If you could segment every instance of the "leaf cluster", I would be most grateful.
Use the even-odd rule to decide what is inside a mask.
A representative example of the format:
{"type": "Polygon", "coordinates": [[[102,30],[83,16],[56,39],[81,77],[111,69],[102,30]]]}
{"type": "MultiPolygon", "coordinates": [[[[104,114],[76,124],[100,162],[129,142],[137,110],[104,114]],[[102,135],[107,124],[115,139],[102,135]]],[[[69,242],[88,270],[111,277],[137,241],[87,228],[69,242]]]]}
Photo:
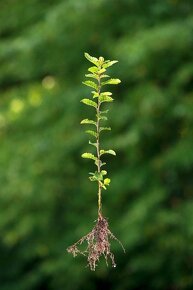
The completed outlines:
{"type": "Polygon", "coordinates": [[[92,159],[99,170],[89,174],[91,174],[90,178],[89,176],[90,181],[97,181],[102,188],[106,189],[106,186],[110,184],[110,178],[102,178],[108,173],[104,170],[100,170],[101,167],[107,163],[101,161],[101,156],[107,154],[116,155],[115,151],[111,149],[106,150],[98,148],[100,147],[99,139],[100,141],[100,133],[103,131],[110,131],[112,128],[105,126],[101,126],[101,121],[106,121],[108,120],[107,116],[108,110],[102,110],[101,107],[103,103],[108,103],[113,102],[112,93],[108,91],[101,91],[105,85],[115,85],[121,82],[119,79],[111,78],[106,72],[109,67],[113,65],[118,62],[116,60],[110,61],[111,60],[106,60],[102,57],[97,58],[85,53],[86,59],[94,65],[88,68],[89,74],[84,75],[88,78],[92,78],[94,80],[84,80],[83,84],[95,90],[91,90],[92,98],[84,98],[80,101],[88,106],[93,107],[96,111],[95,120],[87,119],[82,119],[81,124],[91,125],[95,127],[94,128],[84,131],[88,134],[95,138],[95,142],[91,142],[89,139],[89,144],[95,147],[97,152],[97,156],[93,155],[92,153],[86,152],[82,154],[82,158],[92,159]],[[109,78],[105,81],[102,81],[103,78],[109,78]]]}

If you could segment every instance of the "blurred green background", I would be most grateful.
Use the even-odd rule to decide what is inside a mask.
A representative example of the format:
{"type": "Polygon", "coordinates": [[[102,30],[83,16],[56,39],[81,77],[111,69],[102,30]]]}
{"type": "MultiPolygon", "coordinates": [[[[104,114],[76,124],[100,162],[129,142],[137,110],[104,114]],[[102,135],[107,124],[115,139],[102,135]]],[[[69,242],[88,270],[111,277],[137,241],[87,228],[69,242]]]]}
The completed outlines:
{"type": "Polygon", "coordinates": [[[178,0],[46,0],[6,0],[0,2],[0,290],[93,290],[97,289],[126,290],[186,290],[193,289],[193,111],[193,2],[178,0]],[[79,102],[84,97],[88,97],[90,90],[81,84],[89,64],[83,57],[85,51],[97,57],[101,55],[108,59],[118,59],[119,63],[110,69],[110,76],[119,78],[123,81],[119,86],[110,88],[114,93],[115,102],[111,106],[109,121],[112,131],[104,135],[103,146],[117,151],[117,156],[106,159],[109,176],[112,180],[111,186],[103,195],[103,212],[109,219],[111,230],[123,243],[126,249],[125,256],[117,242],[111,242],[117,264],[117,269],[107,267],[102,260],[95,273],[85,267],[86,261],[83,256],[75,259],[65,251],[67,247],[91,230],[97,215],[96,185],[88,180],[88,172],[93,170],[92,162],[81,159],[80,155],[89,148],[88,139],[79,123],[82,118],[89,117],[88,108],[79,102]]]}

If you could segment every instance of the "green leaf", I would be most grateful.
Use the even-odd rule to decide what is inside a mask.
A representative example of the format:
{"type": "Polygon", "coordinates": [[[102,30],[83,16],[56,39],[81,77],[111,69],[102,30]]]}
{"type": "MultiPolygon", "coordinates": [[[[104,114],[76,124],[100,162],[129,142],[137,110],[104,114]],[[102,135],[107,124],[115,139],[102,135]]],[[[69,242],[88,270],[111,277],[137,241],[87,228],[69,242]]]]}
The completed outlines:
{"type": "Polygon", "coordinates": [[[113,94],[110,92],[103,92],[99,94],[102,96],[111,96],[113,94]]]}
{"type": "Polygon", "coordinates": [[[101,182],[102,189],[103,188],[106,190],[107,189],[105,185],[101,182]]]}
{"type": "Polygon", "coordinates": [[[94,175],[96,173],[90,172],[89,173],[90,175],[94,175]]]}
{"type": "Polygon", "coordinates": [[[95,176],[97,180],[103,180],[103,176],[101,172],[97,172],[97,170],[94,175],[95,176]]]}
{"type": "Polygon", "coordinates": [[[95,162],[95,164],[98,168],[98,164],[100,163],[100,167],[103,167],[101,166],[106,165],[106,163],[101,161],[101,159],[99,162],[98,158],[95,162]]]}
{"type": "Polygon", "coordinates": [[[105,116],[100,116],[99,118],[100,120],[104,120],[105,121],[109,119],[105,116]]]}
{"type": "Polygon", "coordinates": [[[99,76],[101,77],[99,78],[106,78],[111,76],[104,74],[99,76]]]}
{"type": "Polygon", "coordinates": [[[102,175],[106,175],[107,173],[107,171],[106,170],[102,170],[101,173],[102,175]]]}
{"type": "Polygon", "coordinates": [[[97,157],[90,153],[86,152],[87,153],[84,153],[80,156],[83,158],[91,159],[95,161],[97,160],[97,157]]]}
{"type": "Polygon", "coordinates": [[[97,137],[97,133],[91,130],[89,130],[85,131],[85,132],[95,137],[96,139],[97,137]]]}
{"type": "Polygon", "coordinates": [[[97,103],[96,103],[93,101],[89,99],[82,99],[81,102],[87,105],[92,106],[96,108],[97,108],[97,103]]]}
{"type": "Polygon", "coordinates": [[[93,73],[97,73],[98,72],[98,68],[95,66],[91,66],[93,67],[88,68],[88,71],[93,73]]]}
{"type": "Polygon", "coordinates": [[[111,181],[109,178],[105,178],[104,181],[104,185],[109,185],[111,181]]]}
{"type": "Polygon", "coordinates": [[[97,98],[99,95],[99,93],[95,91],[90,92],[93,94],[93,98],[97,98]]]}
{"type": "Polygon", "coordinates": [[[85,74],[86,77],[93,78],[97,80],[98,80],[98,76],[94,74],[85,74]]]}
{"type": "Polygon", "coordinates": [[[106,70],[107,69],[103,68],[99,70],[98,73],[99,74],[101,74],[105,72],[106,70]]]}
{"type": "Polygon", "coordinates": [[[96,114],[97,117],[102,120],[108,120],[108,118],[107,117],[102,115],[103,114],[109,113],[107,112],[110,110],[103,110],[105,111],[100,111],[99,114],[96,114]]]}
{"type": "Polygon", "coordinates": [[[104,85],[111,84],[115,85],[120,83],[121,81],[118,79],[110,79],[106,81],[101,83],[102,87],[104,85]]]}
{"type": "Polygon", "coordinates": [[[96,176],[95,178],[95,173],[91,172],[88,174],[93,175],[89,177],[90,181],[97,181],[96,176]]]}
{"type": "Polygon", "coordinates": [[[114,60],[116,61],[107,61],[103,64],[103,68],[106,68],[111,66],[118,62],[119,61],[114,60]]]}
{"type": "Polygon", "coordinates": [[[91,87],[97,90],[98,88],[97,84],[92,81],[88,80],[83,82],[81,82],[85,85],[91,87]]]}
{"type": "Polygon", "coordinates": [[[110,149],[111,150],[100,150],[100,155],[106,154],[110,154],[116,156],[116,155],[115,151],[110,149]]]}
{"type": "Polygon", "coordinates": [[[104,57],[100,56],[99,59],[100,64],[103,64],[104,62],[104,57]]]}
{"type": "Polygon", "coordinates": [[[100,114],[104,114],[108,113],[109,109],[107,110],[100,111],[100,114]]]}
{"type": "Polygon", "coordinates": [[[98,168],[99,161],[101,165],[101,163],[98,159],[95,161],[95,164],[98,168]]]}
{"type": "Polygon", "coordinates": [[[99,100],[101,103],[106,102],[112,102],[114,99],[112,97],[105,95],[101,95],[99,96],[99,100]]]}
{"type": "Polygon", "coordinates": [[[97,143],[94,143],[89,140],[89,144],[95,147],[97,147],[97,143]]]}
{"type": "Polygon", "coordinates": [[[101,166],[100,164],[101,167],[107,164],[105,162],[101,162],[101,166]]]}
{"type": "Polygon", "coordinates": [[[87,119],[83,119],[80,124],[92,124],[96,126],[96,122],[92,120],[87,119]]]}
{"type": "Polygon", "coordinates": [[[102,131],[106,131],[104,130],[109,131],[112,129],[109,127],[100,127],[99,131],[101,132],[102,131]]]}
{"type": "Polygon", "coordinates": [[[94,176],[90,176],[89,179],[91,181],[97,181],[96,177],[94,176]]]}
{"type": "Polygon", "coordinates": [[[95,57],[90,56],[88,53],[84,53],[85,58],[91,62],[92,63],[96,65],[97,67],[99,64],[99,60],[95,57]]]}
{"type": "Polygon", "coordinates": [[[102,181],[103,179],[103,175],[101,173],[97,173],[98,175],[97,174],[97,179],[98,181],[102,181]]]}
{"type": "Polygon", "coordinates": [[[99,112],[100,113],[95,115],[98,117],[99,117],[103,114],[107,114],[109,110],[103,110],[99,112]]]}
{"type": "Polygon", "coordinates": [[[96,171],[95,172],[95,173],[91,172],[88,174],[92,175],[92,176],[88,178],[92,181],[99,181],[103,180],[103,176],[101,172],[100,173],[96,171]]]}

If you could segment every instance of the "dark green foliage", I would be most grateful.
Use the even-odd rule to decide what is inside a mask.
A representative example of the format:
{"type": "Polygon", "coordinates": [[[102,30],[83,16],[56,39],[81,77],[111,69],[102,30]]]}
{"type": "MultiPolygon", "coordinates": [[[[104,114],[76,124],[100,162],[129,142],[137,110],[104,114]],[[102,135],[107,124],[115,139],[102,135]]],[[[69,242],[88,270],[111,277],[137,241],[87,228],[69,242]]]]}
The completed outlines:
{"type": "MultiPolygon", "coordinates": [[[[138,1],[125,0],[113,1],[70,0],[64,1],[7,0],[0,3],[0,84],[1,88],[0,109],[0,260],[0,290],[76,289],[87,290],[104,287],[113,290],[137,289],[160,290],[192,290],[193,282],[193,196],[192,170],[193,166],[193,93],[193,46],[192,37],[193,33],[192,1],[138,1]],[[116,75],[122,80],[118,90],[113,86],[117,102],[112,103],[108,121],[113,130],[104,134],[104,148],[114,148],[117,154],[116,158],[109,155],[105,156],[112,178],[112,184],[104,194],[104,209],[110,221],[110,226],[124,244],[126,251],[126,256],[115,242],[114,252],[118,267],[113,269],[100,266],[94,275],[84,268],[84,259],[72,260],[65,250],[68,245],[85,233],[93,226],[92,221],[96,216],[95,184],[86,179],[87,169],[79,155],[92,146],[87,147],[86,139],[78,124],[83,117],[93,118],[82,111],[83,105],[79,102],[81,98],[86,98],[88,90],[80,85],[86,66],[82,55],[85,50],[94,55],[103,55],[107,58],[120,60],[116,75]]],[[[116,73],[112,67],[112,77],[116,73]]]]}

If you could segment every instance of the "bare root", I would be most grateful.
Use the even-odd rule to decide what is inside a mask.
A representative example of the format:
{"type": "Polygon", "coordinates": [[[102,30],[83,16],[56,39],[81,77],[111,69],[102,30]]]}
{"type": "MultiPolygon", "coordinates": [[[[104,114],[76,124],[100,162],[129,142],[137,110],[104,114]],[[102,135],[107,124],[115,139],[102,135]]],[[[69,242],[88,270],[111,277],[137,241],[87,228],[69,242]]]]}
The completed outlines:
{"type": "Polygon", "coordinates": [[[109,226],[106,218],[102,217],[102,215],[99,215],[98,219],[95,226],[94,227],[91,232],[81,238],[81,239],[71,246],[67,248],[67,251],[73,255],[75,257],[79,254],[81,254],[85,256],[87,256],[88,265],[92,271],[96,271],[95,270],[97,263],[102,255],[104,256],[107,266],[108,264],[108,259],[110,259],[112,266],[112,267],[116,267],[116,263],[115,262],[113,253],[111,253],[110,248],[111,245],[109,241],[109,238],[116,240],[120,244],[123,249],[124,253],[126,251],[125,250],[122,244],[112,233],[109,229],[109,226]],[[81,244],[86,241],[87,242],[87,246],[86,250],[82,251],[77,247],[81,245],[81,244]]]}

